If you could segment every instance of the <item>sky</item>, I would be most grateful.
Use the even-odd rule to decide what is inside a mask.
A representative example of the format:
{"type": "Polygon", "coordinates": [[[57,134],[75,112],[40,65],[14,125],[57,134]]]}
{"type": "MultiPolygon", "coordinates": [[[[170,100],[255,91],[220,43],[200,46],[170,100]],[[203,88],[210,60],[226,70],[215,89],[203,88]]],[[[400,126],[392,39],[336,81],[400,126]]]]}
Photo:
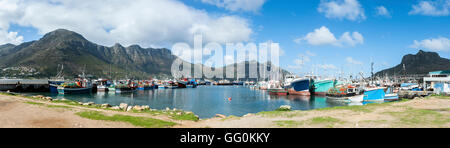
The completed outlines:
{"type": "Polygon", "coordinates": [[[320,75],[335,76],[339,73],[346,75],[355,75],[362,71],[366,76],[370,71],[370,63],[375,62],[375,71],[393,67],[400,63],[403,56],[407,54],[415,54],[420,50],[438,52],[442,57],[450,58],[450,0],[131,0],[82,0],[43,0],[39,1],[27,0],[0,0],[0,44],[11,43],[16,44],[39,39],[46,33],[61,28],[72,30],[81,34],[91,41],[101,45],[112,46],[117,42],[125,46],[137,44],[143,47],[166,48],[171,48],[173,44],[180,42],[193,43],[194,34],[203,34],[203,42],[234,43],[262,43],[270,41],[279,44],[281,49],[280,66],[299,75],[313,72],[320,75]]]}

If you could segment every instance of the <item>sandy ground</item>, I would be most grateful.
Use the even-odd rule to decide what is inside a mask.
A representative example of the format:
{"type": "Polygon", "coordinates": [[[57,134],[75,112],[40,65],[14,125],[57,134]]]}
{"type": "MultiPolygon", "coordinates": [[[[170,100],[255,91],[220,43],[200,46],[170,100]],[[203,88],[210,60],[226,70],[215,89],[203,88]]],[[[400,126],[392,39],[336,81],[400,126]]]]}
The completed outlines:
{"type": "Polygon", "coordinates": [[[148,117],[177,123],[176,128],[257,128],[304,127],[308,128],[313,127],[339,127],[359,128],[366,127],[372,128],[395,127],[450,127],[450,99],[429,98],[374,106],[363,106],[362,110],[344,109],[335,109],[321,110],[284,112],[277,114],[257,114],[249,115],[244,117],[214,118],[203,120],[197,122],[189,121],[175,121],[166,116],[155,116],[147,114],[121,112],[83,107],[79,106],[70,106],[70,108],[52,108],[41,105],[35,105],[24,102],[36,102],[43,103],[47,105],[58,105],[69,106],[64,104],[56,104],[51,102],[41,101],[15,96],[8,96],[0,95],[0,128],[16,127],[23,128],[137,128],[134,126],[124,122],[116,122],[92,120],[79,117],[75,113],[88,110],[99,111],[106,115],[121,114],[126,115],[148,117]],[[419,110],[432,111],[432,115],[410,114],[410,110],[419,110]],[[332,118],[334,121],[314,121],[315,118],[332,118]]]}
{"type": "Polygon", "coordinates": [[[212,128],[293,128],[330,128],[328,127],[340,128],[419,128],[423,127],[428,128],[450,128],[450,98],[445,99],[431,98],[426,99],[418,99],[405,102],[400,102],[389,104],[382,104],[379,106],[364,106],[364,111],[356,110],[337,109],[327,110],[297,111],[288,112],[274,115],[261,114],[251,115],[244,117],[239,117],[223,119],[215,118],[209,119],[193,124],[185,124],[178,127],[201,128],[205,127],[212,128]],[[317,122],[311,121],[315,118],[328,118],[328,116],[339,121],[325,122],[317,122]],[[433,111],[432,115],[414,114],[410,112],[417,109],[428,111],[433,111]],[[288,124],[280,125],[279,122],[288,122],[288,124]],[[442,121],[436,124],[434,121],[442,121]]]}

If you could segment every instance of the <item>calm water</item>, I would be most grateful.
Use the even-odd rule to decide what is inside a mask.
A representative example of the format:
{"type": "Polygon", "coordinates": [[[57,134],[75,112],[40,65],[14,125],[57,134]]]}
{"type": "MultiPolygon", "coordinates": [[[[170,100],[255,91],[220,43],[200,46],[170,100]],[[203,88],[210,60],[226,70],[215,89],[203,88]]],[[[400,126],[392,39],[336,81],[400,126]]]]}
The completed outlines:
{"type": "MultiPolygon", "coordinates": [[[[148,105],[154,109],[164,109],[168,107],[172,109],[175,108],[193,112],[201,118],[209,118],[213,117],[217,114],[241,116],[251,113],[257,113],[263,111],[272,111],[278,108],[282,105],[290,105],[295,110],[307,110],[337,106],[356,105],[363,105],[361,104],[350,104],[343,102],[330,101],[323,97],[310,97],[288,96],[270,96],[266,91],[256,90],[252,90],[246,87],[238,86],[199,86],[198,88],[190,89],[176,89],[140,91],[132,93],[119,94],[111,93],[97,93],[81,95],[61,95],[53,94],[53,96],[60,99],[63,98],[81,102],[94,102],[98,104],[108,103],[112,105],[118,105],[121,103],[126,103],[130,105],[148,105]],[[231,102],[227,99],[231,97],[231,102]]],[[[52,96],[51,94],[47,93],[42,95],[52,96]]]]}

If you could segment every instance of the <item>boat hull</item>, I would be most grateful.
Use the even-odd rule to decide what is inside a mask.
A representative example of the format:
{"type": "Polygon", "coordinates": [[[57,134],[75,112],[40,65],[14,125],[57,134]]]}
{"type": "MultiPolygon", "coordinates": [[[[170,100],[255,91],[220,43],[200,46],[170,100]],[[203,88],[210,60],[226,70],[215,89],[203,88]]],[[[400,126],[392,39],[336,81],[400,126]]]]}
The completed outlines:
{"type": "Polygon", "coordinates": [[[325,96],[327,94],[328,90],[334,87],[334,81],[332,80],[322,80],[318,81],[315,81],[313,85],[314,85],[314,94],[316,95],[325,96]]]}
{"type": "Polygon", "coordinates": [[[92,92],[92,88],[68,88],[58,87],[58,93],[61,94],[79,94],[90,93],[92,92]]]}
{"type": "Polygon", "coordinates": [[[288,91],[285,89],[270,89],[268,90],[269,94],[270,95],[274,95],[283,96],[287,96],[288,95],[288,91]]]}
{"type": "Polygon", "coordinates": [[[289,95],[293,95],[304,96],[309,96],[312,94],[308,91],[310,90],[298,91],[297,91],[292,88],[288,89],[288,91],[289,95]]]}
{"type": "Polygon", "coordinates": [[[385,93],[384,88],[377,88],[373,89],[365,90],[364,95],[364,101],[384,101],[385,95],[385,93]]]}
{"type": "Polygon", "coordinates": [[[136,90],[132,88],[116,88],[115,92],[118,93],[128,93],[133,92],[136,90]]]}
{"type": "Polygon", "coordinates": [[[399,100],[399,96],[396,94],[386,94],[384,98],[385,101],[395,101],[399,100]]]}

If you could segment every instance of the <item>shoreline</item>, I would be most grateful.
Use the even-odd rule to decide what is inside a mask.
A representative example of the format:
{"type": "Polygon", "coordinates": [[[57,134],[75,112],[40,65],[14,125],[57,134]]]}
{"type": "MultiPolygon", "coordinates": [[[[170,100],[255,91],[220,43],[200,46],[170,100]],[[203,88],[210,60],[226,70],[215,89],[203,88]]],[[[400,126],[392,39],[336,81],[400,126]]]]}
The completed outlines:
{"type": "Polygon", "coordinates": [[[87,103],[82,104],[78,102],[66,100],[54,100],[48,97],[29,97],[18,94],[19,95],[0,93],[0,127],[55,127],[82,128],[86,127],[99,128],[119,127],[132,128],[236,128],[330,128],[368,127],[370,128],[389,127],[411,128],[426,127],[442,127],[446,128],[450,127],[450,97],[438,96],[433,96],[411,100],[378,104],[371,104],[363,106],[348,106],[318,109],[306,111],[274,111],[262,112],[254,114],[248,114],[242,117],[232,116],[222,116],[206,119],[200,119],[191,112],[187,112],[178,110],[162,110],[142,109],[134,110],[133,107],[127,107],[128,112],[118,109],[87,103]]]}

